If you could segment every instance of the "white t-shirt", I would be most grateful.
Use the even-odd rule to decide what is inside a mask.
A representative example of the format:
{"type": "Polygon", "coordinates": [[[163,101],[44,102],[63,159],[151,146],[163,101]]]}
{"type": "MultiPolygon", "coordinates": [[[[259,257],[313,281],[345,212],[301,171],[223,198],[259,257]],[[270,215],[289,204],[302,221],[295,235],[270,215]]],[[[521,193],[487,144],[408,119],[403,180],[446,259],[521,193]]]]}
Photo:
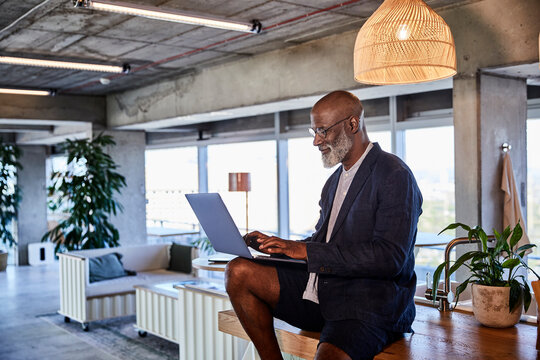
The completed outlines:
{"type": "MultiPolygon", "coordinates": [[[[336,220],[344,200],[357,171],[370,150],[373,146],[371,142],[370,142],[363,154],[355,164],[348,170],[343,169],[340,176],[331,211],[326,238],[326,242],[329,242],[336,220]]],[[[307,285],[302,297],[304,299],[318,303],[318,275],[315,273],[310,273],[307,285]]]]}

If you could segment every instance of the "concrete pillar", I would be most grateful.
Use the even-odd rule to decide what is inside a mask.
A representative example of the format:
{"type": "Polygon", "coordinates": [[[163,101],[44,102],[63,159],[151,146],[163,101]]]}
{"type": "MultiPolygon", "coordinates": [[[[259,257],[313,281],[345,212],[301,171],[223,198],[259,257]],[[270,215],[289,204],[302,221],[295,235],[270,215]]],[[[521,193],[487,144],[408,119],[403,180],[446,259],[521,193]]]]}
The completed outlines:
{"type": "MultiPolygon", "coordinates": [[[[121,193],[117,198],[124,210],[111,218],[112,224],[118,229],[120,236],[120,246],[145,243],[146,241],[146,210],[145,187],[145,145],[146,141],[144,132],[136,131],[106,131],[105,134],[112,136],[117,145],[107,150],[113,159],[118,166],[117,171],[125,177],[127,186],[121,189],[121,193]]],[[[99,132],[94,132],[95,137],[99,132]]]]}
{"type": "MultiPolygon", "coordinates": [[[[526,171],[527,167],[526,144],[527,97],[525,80],[482,74],[480,78],[480,125],[479,129],[480,137],[478,146],[480,157],[480,195],[482,200],[480,208],[481,214],[481,223],[486,232],[491,233],[493,228],[502,232],[503,206],[504,195],[500,188],[501,182],[503,153],[500,146],[507,141],[512,147],[510,153],[513,165],[516,182],[521,198],[526,199],[526,171]]],[[[526,203],[522,200],[522,211],[525,215],[526,203]]]]}
{"type": "MultiPolygon", "coordinates": [[[[479,224],[480,220],[480,164],[478,152],[479,146],[479,116],[478,112],[479,106],[478,83],[476,75],[454,79],[453,96],[454,129],[455,159],[455,185],[456,221],[471,225],[479,224]]],[[[458,232],[458,236],[462,236],[466,234],[458,232]]]]}
{"type": "Polygon", "coordinates": [[[28,244],[40,242],[41,238],[47,230],[47,204],[46,173],[45,169],[46,165],[47,149],[45,146],[20,146],[23,153],[20,159],[23,169],[19,171],[18,177],[17,181],[22,191],[22,200],[19,208],[17,225],[18,239],[18,265],[28,265],[28,244]]]}
{"type": "MultiPolygon", "coordinates": [[[[501,145],[505,142],[511,143],[512,147],[511,154],[518,191],[526,189],[526,133],[527,105],[526,80],[502,77],[478,73],[454,79],[453,100],[455,148],[456,216],[456,221],[473,226],[480,224],[488,234],[493,234],[493,227],[498,231],[502,231],[503,194],[500,188],[502,172],[502,154],[501,145]]],[[[457,248],[457,256],[474,249],[476,245],[464,245],[457,248]]],[[[463,281],[467,272],[463,269],[457,272],[457,281],[463,281]]],[[[466,236],[464,232],[458,231],[457,236],[466,236]]],[[[527,197],[524,192],[521,197],[527,197]]],[[[526,209],[522,207],[524,214],[526,209]]]]}

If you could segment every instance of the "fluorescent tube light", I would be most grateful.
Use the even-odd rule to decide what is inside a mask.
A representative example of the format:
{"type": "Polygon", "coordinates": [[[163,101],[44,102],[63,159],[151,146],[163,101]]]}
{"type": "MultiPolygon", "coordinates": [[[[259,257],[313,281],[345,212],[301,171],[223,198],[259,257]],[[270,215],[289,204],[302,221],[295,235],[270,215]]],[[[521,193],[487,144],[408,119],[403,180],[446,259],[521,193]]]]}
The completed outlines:
{"type": "Polygon", "coordinates": [[[121,2],[102,0],[92,1],[94,0],[73,0],[74,7],[86,7],[92,9],[143,17],[161,20],[183,23],[200,26],[204,26],[229,30],[244,32],[259,33],[262,28],[260,21],[254,20],[250,23],[244,23],[188,13],[175,10],[167,10],[156,7],[121,2]]]}
{"type": "Polygon", "coordinates": [[[102,72],[117,73],[128,73],[131,68],[127,63],[122,66],[118,66],[94,64],[63,61],[43,60],[39,59],[23,58],[4,56],[0,56],[0,63],[15,65],[19,65],[43,67],[67,69],[78,70],[102,72]]]}
{"type": "Polygon", "coordinates": [[[55,92],[51,90],[39,90],[23,89],[1,88],[0,89],[0,94],[9,94],[24,95],[45,96],[54,95],[55,92]]]}

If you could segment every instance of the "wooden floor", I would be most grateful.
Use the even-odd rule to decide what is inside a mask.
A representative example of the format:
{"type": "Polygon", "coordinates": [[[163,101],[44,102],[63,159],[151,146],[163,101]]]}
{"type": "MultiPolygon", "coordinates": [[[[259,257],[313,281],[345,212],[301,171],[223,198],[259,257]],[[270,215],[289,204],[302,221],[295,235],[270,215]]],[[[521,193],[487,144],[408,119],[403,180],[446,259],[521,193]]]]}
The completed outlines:
{"type": "Polygon", "coordinates": [[[36,359],[67,360],[88,360],[93,359],[114,360],[115,358],[92,346],[72,335],[37,317],[39,315],[56,312],[59,308],[59,291],[58,264],[37,267],[23,266],[19,267],[9,266],[6,272],[0,272],[0,360],[32,360],[36,359]]]}

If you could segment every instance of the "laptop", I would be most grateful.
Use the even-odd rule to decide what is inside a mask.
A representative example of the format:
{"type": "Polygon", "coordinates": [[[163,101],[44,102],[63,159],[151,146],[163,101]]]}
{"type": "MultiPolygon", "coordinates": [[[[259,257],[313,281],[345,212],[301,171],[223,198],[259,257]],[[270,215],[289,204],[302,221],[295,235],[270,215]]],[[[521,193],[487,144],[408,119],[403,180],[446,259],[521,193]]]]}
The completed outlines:
{"type": "Polygon", "coordinates": [[[264,253],[248,248],[223,201],[221,197],[218,193],[199,193],[195,194],[186,194],[187,199],[212,245],[216,251],[246,258],[267,261],[307,264],[305,260],[294,259],[280,254],[273,255],[264,253]]]}

